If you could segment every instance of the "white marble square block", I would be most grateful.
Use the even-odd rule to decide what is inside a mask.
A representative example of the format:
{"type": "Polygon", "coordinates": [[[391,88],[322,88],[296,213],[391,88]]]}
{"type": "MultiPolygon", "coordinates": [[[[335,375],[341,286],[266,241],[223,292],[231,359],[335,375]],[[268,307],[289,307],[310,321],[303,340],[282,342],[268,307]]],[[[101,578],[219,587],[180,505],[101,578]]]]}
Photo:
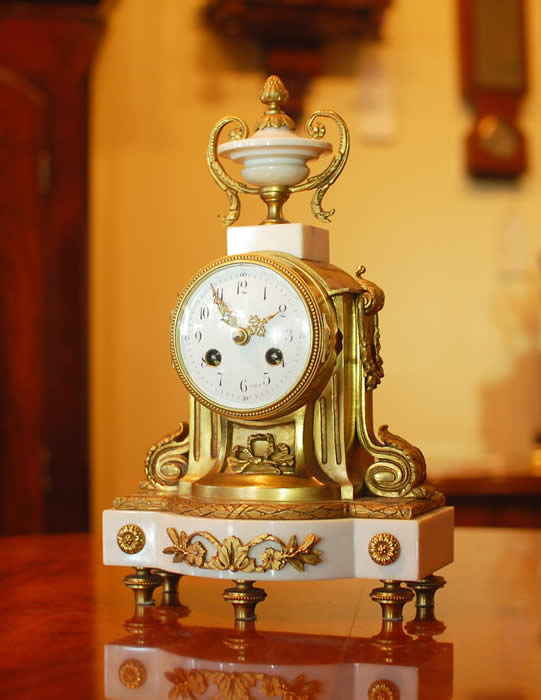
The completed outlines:
{"type": "Polygon", "coordinates": [[[289,223],[281,224],[228,227],[227,232],[227,255],[233,255],[254,252],[269,251],[286,253],[304,259],[325,263],[329,263],[329,233],[327,229],[299,223],[289,223]]]}

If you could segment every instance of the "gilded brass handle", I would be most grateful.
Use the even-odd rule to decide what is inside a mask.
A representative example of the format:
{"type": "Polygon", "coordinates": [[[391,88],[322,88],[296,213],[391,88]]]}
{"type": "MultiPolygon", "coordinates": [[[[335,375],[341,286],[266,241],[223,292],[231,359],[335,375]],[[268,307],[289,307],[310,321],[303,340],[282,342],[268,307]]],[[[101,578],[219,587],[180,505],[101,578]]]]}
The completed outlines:
{"type": "Polygon", "coordinates": [[[330,118],[337,124],[340,138],[338,149],[331,162],[323,172],[309,178],[305,181],[289,188],[291,193],[316,189],[312,201],[312,212],[317,219],[326,223],[330,221],[330,216],[334,215],[335,209],[324,210],[321,205],[322,200],[326,192],[339,176],[345,166],[349,154],[350,142],[349,132],[345,123],[339,115],[331,111],[315,111],[308,119],[305,124],[305,132],[310,138],[320,139],[325,135],[326,130],[323,124],[316,122],[317,118],[330,118]]]}
{"type": "Polygon", "coordinates": [[[238,118],[233,116],[229,116],[221,119],[214,127],[211,132],[207,149],[207,163],[211,174],[217,184],[226,194],[229,200],[229,209],[224,221],[225,226],[233,225],[240,215],[240,201],[237,193],[257,194],[259,190],[236,180],[229,176],[221,164],[218,158],[217,149],[218,140],[221,132],[228,124],[236,123],[239,125],[234,134],[235,139],[243,139],[247,137],[248,133],[248,128],[245,122],[238,118]]]}

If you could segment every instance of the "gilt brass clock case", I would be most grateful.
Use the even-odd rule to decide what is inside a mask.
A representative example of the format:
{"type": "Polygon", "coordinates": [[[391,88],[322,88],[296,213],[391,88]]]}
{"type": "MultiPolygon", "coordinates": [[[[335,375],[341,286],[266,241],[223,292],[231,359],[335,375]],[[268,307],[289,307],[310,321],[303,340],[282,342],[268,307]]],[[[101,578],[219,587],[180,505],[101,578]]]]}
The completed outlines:
{"type": "Polygon", "coordinates": [[[173,364],[185,386],[195,399],[212,411],[233,418],[252,420],[280,417],[315,399],[330,379],[340,347],[340,335],[334,306],[320,279],[307,268],[301,269],[288,255],[250,253],[223,257],[202,268],[189,282],[180,294],[172,315],[170,341],[173,364]],[[182,352],[179,329],[181,321],[193,296],[206,284],[211,288],[211,281],[217,272],[240,264],[271,271],[292,287],[302,304],[309,320],[310,332],[310,347],[302,370],[293,383],[283,394],[266,404],[244,409],[221,403],[217,397],[210,397],[188,368],[182,352]]]}

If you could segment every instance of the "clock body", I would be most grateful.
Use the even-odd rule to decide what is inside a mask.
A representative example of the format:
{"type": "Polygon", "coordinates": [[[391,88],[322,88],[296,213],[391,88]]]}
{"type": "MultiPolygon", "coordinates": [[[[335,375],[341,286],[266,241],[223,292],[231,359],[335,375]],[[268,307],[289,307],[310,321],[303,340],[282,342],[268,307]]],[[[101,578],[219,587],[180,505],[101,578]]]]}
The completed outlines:
{"type": "Polygon", "coordinates": [[[173,364],[191,395],[190,422],[190,449],[188,470],[178,484],[181,496],[246,500],[326,500],[352,496],[362,484],[365,461],[356,437],[355,418],[360,381],[359,350],[355,320],[360,291],[359,283],[345,272],[328,264],[308,261],[282,252],[229,255],[205,266],[186,284],[173,311],[170,336],[173,364]]]}
{"type": "Polygon", "coordinates": [[[319,227],[284,221],[282,207],[292,193],[313,190],[312,211],[319,221],[328,221],[334,210],[324,208],[321,201],[346,164],[350,138],[343,120],[332,111],[316,111],[305,123],[306,138],[292,134],[293,122],[280,108],[289,95],[278,77],[270,75],[259,98],[267,107],[252,138],[244,121],[225,116],[212,128],[206,158],[212,177],[228,196],[227,256],[205,265],[181,290],[171,320],[170,341],[173,364],[190,395],[190,421],[152,446],[145,459],[145,480],[135,494],[117,500],[104,517],[104,562],[135,567],[137,572],[124,580],[135,591],[138,606],[151,604],[151,588],[166,579],[169,604],[176,604],[175,579],[185,574],[235,580],[238,585],[223,595],[236,606],[236,627],[242,631],[255,618],[254,607],[266,594],[252,585],[257,579],[384,578],[390,586],[373,591],[372,598],[387,605],[394,617],[410,593],[399,582],[425,577],[452,560],[452,510],[440,509],[420,524],[414,518],[442,505],[442,495],[423,483],[426,475],[424,457],[417,448],[383,426],[374,434],[371,396],[383,376],[378,316],[384,302],[383,290],[363,276],[366,268],[359,264],[354,277],[329,264],[329,232],[319,227]],[[260,225],[232,227],[240,213],[239,194],[258,194],[267,206],[267,216],[260,225]],[[306,163],[331,150],[333,156],[326,169],[309,177],[306,163]],[[335,150],[323,138],[326,129],[318,118],[330,118],[338,128],[339,141],[335,150]],[[219,154],[241,163],[244,183],[233,179],[224,169],[219,154]],[[219,143],[224,128],[233,125],[229,143],[219,143]]]}

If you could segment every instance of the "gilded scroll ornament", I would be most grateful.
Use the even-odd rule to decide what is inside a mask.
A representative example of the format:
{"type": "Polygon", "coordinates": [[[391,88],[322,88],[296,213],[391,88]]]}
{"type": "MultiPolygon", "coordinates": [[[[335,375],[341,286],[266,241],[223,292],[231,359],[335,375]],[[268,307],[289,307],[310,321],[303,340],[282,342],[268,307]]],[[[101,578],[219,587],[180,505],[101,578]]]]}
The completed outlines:
{"type": "MultiPolygon", "coordinates": [[[[341,305],[335,300],[335,306],[342,315],[342,321],[349,337],[346,347],[352,360],[349,367],[346,358],[344,374],[345,384],[338,384],[339,373],[334,373],[330,391],[318,400],[316,418],[321,435],[316,450],[325,470],[328,470],[329,444],[334,441],[334,461],[339,466],[344,458],[344,451],[341,441],[341,400],[345,397],[345,418],[348,429],[352,431],[354,422],[358,440],[365,453],[373,458],[373,464],[363,455],[363,466],[355,473],[351,471],[357,494],[359,485],[364,482],[364,493],[368,495],[396,498],[432,498],[422,485],[426,476],[426,466],[424,458],[420,450],[400,436],[390,432],[387,426],[382,426],[379,431],[379,439],[374,435],[371,392],[379,385],[384,375],[378,315],[384,304],[385,299],[383,291],[374,283],[364,278],[365,266],[359,266],[356,272],[358,287],[352,293],[355,307],[341,305]],[[334,435],[328,427],[330,420],[334,420],[334,435]]],[[[350,465],[356,463],[350,457],[351,448],[345,447],[346,464],[350,458],[350,465]]],[[[350,497],[344,489],[343,497],[350,497]]]]}
{"type": "Polygon", "coordinates": [[[295,457],[291,453],[290,447],[282,441],[276,445],[273,433],[255,433],[248,436],[246,446],[234,445],[228,458],[227,462],[234,472],[241,473],[281,474],[295,471],[295,457]],[[264,443],[260,453],[258,453],[258,443],[264,443]]]}
{"type": "Polygon", "coordinates": [[[218,693],[212,697],[222,700],[250,700],[255,697],[251,690],[257,691],[257,697],[263,696],[269,698],[285,698],[289,700],[317,700],[321,690],[321,683],[317,681],[307,681],[302,673],[291,681],[287,681],[278,676],[259,672],[237,672],[198,670],[188,670],[178,667],[171,672],[166,672],[165,677],[173,686],[169,692],[168,697],[172,699],[181,698],[195,698],[200,697],[207,692],[212,685],[217,689],[218,693]]]}
{"type": "Polygon", "coordinates": [[[359,265],[354,273],[357,279],[361,288],[361,295],[364,309],[367,314],[372,315],[378,313],[383,308],[385,300],[384,292],[378,285],[371,281],[364,278],[363,276],[366,271],[366,267],[363,265],[359,265]]]}
{"type": "Polygon", "coordinates": [[[231,226],[238,218],[240,214],[240,202],[238,194],[241,192],[249,194],[254,194],[259,192],[258,188],[247,185],[230,177],[224,169],[218,158],[217,148],[219,137],[224,128],[232,123],[236,123],[237,127],[233,134],[233,140],[241,140],[246,138],[249,130],[245,122],[234,116],[232,117],[225,117],[218,122],[211,132],[207,149],[207,163],[210,172],[213,178],[218,185],[226,194],[229,200],[229,209],[227,214],[224,219],[224,226],[231,226]]]}
{"type": "Polygon", "coordinates": [[[147,672],[145,666],[139,660],[129,658],[120,665],[118,673],[119,679],[123,686],[131,690],[141,687],[145,683],[147,676],[147,672]]]}
{"type": "Polygon", "coordinates": [[[388,430],[388,426],[384,425],[379,428],[378,435],[382,445],[378,445],[370,440],[368,451],[379,459],[368,468],[365,474],[365,485],[371,493],[381,496],[401,497],[405,496],[416,497],[423,493],[416,490],[426,477],[426,465],[424,457],[421,451],[402,437],[392,433],[388,430]]]}
{"type": "Polygon", "coordinates": [[[391,564],[399,558],[401,550],[399,540],[393,535],[389,533],[379,533],[370,539],[368,547],[369,555],[374,562],[382,566],[386,566],[391,564]]]}
{"type": "Polygon", "coordinates": [[[299,571],[303,571],[305,565],[316,565],[321,562],[320,551],[313,547],[320,539],[312,534],[307,535],[299,546],[296,535],[291,536],[287,545],[277,537],[269,534],[263,534],[254,538],[244,545],[237,536],[229,536],[221,542],[209,532],[201,531],[188,535],[185,531],[178,532],[173,528],[168,528],[167,532],[173,544],[163,550],[163,554],[173,554],[173,562],[178,563],[182,562],[196,568],[247,573],[263,573],[270,570],[279,571],[288,563],[299,571]],[[278,547],[267,547],[258,558],[249,556],[251,548],[264,542],[274,542],[278,547]],[[216,551],[215,555],[209,555],[207,548],[201,540],[205,540],[215,547],[216,551]]]}
{"type": "Polygon", "coordinates": [[[315,217],[320,221],[328,223],[335,210],[324,210],[321,205],[322,200],[327,191],[340,175],[347,161],[350,147],[350,138],[348,129],[345,123],[339,115],[331,111],[315,111],[307,120],[305,124],[305,131],[308,137],[320,140],[326,133],[325,127],[316,119],[323,118],[328,118],[334,121],[338,128],[339,136],[339,142],[337,150],[331,162],[323,172],[308,178],[299,184],[290,187],[289,192],[293,193],[315,189],[312,201],[312,211],[315,217]]]}
{"type": "Polygon", "coordinates": [[[178,483],[188,469],[189,439],[189,427],[187,423],[181,423],[178,430],[165,436],[157,443],[150,448],[145,461],[145,472],[147,480],[141,484],[141,488],[154,489],[165,491],[177,491],[178,483]]]}
{"type": "Polygon", "coordinates": [[[140,552],[144,547],[146,542],[144,531],[138,526],[134,524],[126,524],[117,532],[117,543],[120,549],[125,553],[130,555],[140,552]]]}
{"type": "Polygon", "coordinates": [[[386,425],[380,427],[378,432],[379,442],[373,434],[371,411],[367,393],[376,388],[383,376],[383,363],[380,353],[380,339],[377,312],[382,308],[384,301],[383,291],[373,283],[363,278],[365,267],[359,266],[356,275],[363,289],[357,303],[357,322],[362,374],[359,391],[359,409],[357,417],[357,433],[362,446],[375,460],[365,472],[364,482],[368,491],[376,496],[399,497],[415,497],[422,496],[424,492],[416,490],[423,482],[426,477],[426,463],[421,451],[399,435],[391,433],[386,425]]]}

